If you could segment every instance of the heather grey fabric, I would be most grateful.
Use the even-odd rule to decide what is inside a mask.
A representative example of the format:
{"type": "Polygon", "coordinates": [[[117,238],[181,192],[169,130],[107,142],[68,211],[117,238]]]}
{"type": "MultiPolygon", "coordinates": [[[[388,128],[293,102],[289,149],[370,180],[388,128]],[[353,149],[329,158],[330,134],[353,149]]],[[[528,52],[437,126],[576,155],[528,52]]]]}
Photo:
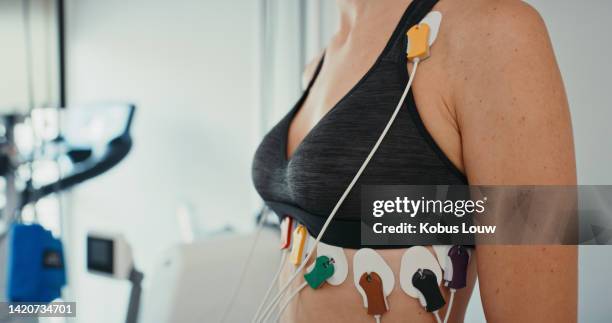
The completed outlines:
{"type": "MultiPolygon", "coordinates": [[[[379,58],[366,74],[321,120],[306,136],[289,159],[285,158],[288,129],[291,121],[303,103],[323,64],[322,59],[310,84],[291,111],[265,136],[256,153],[252,168],[252,176],[257,191],[265,201],[280,217],[291,216],[306,225],[311,235],[317,236],[327,217],[363,162],[386,125],[400,98],[408,79],[405,53],[406,45],[405,32],[424,17],[433,7],[438,0],[414,0],[407,9],[379,58]]],[[[326,243],[348,248],[360,248],[360,185],[461,185],[467,183],[465,176],[453,165],[439,148],[425,128],[418,114],[411,91],[398,116],[376,154],[343,204],[321,240],[326,243]]]]}

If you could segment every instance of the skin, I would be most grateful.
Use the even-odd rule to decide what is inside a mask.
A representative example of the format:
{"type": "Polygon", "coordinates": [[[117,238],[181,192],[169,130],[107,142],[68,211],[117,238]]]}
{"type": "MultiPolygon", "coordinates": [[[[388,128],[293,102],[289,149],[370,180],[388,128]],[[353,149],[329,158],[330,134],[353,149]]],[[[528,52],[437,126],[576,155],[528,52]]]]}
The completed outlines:
{"type": "MultiPolygon", "coordinates": [[[[566,94],[545,25],[537,12],[519,0],[443,0],[435,7],[444,17],[438,38],[431,51],[433,56],[420,65],[413,87],[418,110],[427,129],[445,154],[467,177],[470,185],[576,185],[575,160],[571,124],[566,94]]],[[[577,322],[577,248],[573,246],[478,246],[471,263],[468,288],[458,291],[450,322],[462,322],[477,272],[484,311],[488,322],[577,322]]],[[[312,128],[364,75],[379,55],[410,0],[338,0],[340,27],[327,48],[325,63],[305,102],[290,127],[287,151],[288,157],[312,128]]],[[[347,281],[339,287],[326,287],[315,292],[307,288],[289,306],[283,317],[284,322],[311,322],[332,319],[336,322],[373,322],[373,318],[367,315],[352,281],[351,267],[347,281]]],[[[397,274],[403,250],[377,250],[396,273],[396,286],[389,299],[391,311],[383,316],[382,322],[435,322],[434,318],[400,289],[397,274]]],[[[319,57],[305,69],[305,79],[309,81],[319,57]]],[[[294,266],[286,265],[281,284],[290,276],[294,266]]],[[[350,265],[355,250],[345,250],[350,265]]],[[[447,301],[449,291],[443,288],[447,301]]],[[[302,282],[296,279],[295,286],[302,282]]]]}

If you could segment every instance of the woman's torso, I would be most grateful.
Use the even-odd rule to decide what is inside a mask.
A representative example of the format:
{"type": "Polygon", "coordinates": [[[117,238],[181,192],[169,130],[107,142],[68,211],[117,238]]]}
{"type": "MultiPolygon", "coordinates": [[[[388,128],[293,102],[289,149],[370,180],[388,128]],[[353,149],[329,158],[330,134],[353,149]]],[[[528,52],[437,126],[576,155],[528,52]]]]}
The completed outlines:
{"type": "MultiPolygon", "coordinates": [[[[303,212],[310,222],[314,217],[317,223],[308,230],[316,237],[317,230],[362,162],[385,125],[397,103],[408,78],[405,57],[404,33],[428,9],[415,7],[404,12],[409,2],[404,2],[402,11],[387,7],[388,12],[372,17],[370,25],[352,28],[350,36],[334,38],[326,51],[322,66],[313,69],[313,80],[295,107],[268,135],[257,154],[277,155],[254,161],[254,180],[259,192],[280,216],[303,212]]],[[[439,62],[442,58],[435,57],[440,48],[432,48],[432,58],[421,66],[411,94],[384,142],[358,184],[338,213],[337,219],[342,223],[359,221],[359,184],[467,184],[462,172],[460,137],[444,96],[444,83],[439,62]]],[[[352,271],[349,267],[349,276],[343,285],[313,291],[307,288],[288,307],[283,318],[287,322],[339,321],[354,322],[372,322],[373,318],[367,315],[359,295],[352,282],[352,271]]],[[[396,285],[389,301],[391,311],[383,316],[383,322],[434,322],[433,316],[425,311],[416,300],[409,297],[396,285]]],[[[324,235],[323,241],[345,247],[349,265],[360,232],[347,239],[342,238],[350,226],[339,225],[331,235],[324,235]]],[[[462,318],[472,289],[475,275],[474,264],[472,260],[468,288],[457,294],[452,319],[462,318]]],[[[399,263],[405,249],[377,250],[393,270],[398,281],[399,263]]],[[[296,267],[287,264],[280,281],[281,287],[296,267]]],[[[431,6],[436,1],[418,1],[431,6]]],[[[301,283],[300,279],[293,284],[295,288],[301,283]]]]}

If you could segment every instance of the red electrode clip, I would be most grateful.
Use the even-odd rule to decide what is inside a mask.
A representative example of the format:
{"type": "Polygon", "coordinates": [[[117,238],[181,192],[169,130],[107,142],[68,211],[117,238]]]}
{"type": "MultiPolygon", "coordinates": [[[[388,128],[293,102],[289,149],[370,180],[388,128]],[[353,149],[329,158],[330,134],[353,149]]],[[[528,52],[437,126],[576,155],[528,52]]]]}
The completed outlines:
{"type": "Polygon", "coordinates": [[[288,249],[290,247],[291,243],[291,239],[293,223],[293,219],[289,216],[286,216],[282,221],[280,226],[281,232],[280,250],[288,249]]]}

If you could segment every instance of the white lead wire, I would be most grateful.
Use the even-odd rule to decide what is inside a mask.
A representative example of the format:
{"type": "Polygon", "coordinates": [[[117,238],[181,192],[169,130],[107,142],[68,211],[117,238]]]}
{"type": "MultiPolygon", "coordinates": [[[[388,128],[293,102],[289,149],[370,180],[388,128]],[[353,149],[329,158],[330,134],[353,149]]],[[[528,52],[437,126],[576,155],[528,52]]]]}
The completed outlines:
{"type": "MultiPolygon", "coordinates": [[[[371,151],[338,201],[322,227],[311,249],[315,250],[323,235],[333,219],[338,210],[356,183],[374,155],[385,137],[396,118],[409,92],[415,77],[419,62],[418,58],[414,60],[414,67],[401,98],[390,119],[371,151]]],[[[271,304],[263,311],[264,317],[267,317],[268,312],[276,305],[282,296],[288,289],[290,285],[307,264],[313,253],[311,251],[295,272],[279,291],[273,299],[271,304]]]]}
{"type": "Polygon", "coordinates": [[[436,322],[438,323],[442,323],[442,321],[439,315],[438,311],[434,311],[433,313],[436,319],[436,322]]]}
{"type": "Polygon", "coordinates": [[[255,235],[251,244],[250,249],[245,260],[241,273],[238,279],[238,283],[232,293],[228,304],[220,319],[221,323],[225,322],[230,311],[233,307],[236,299],[241,288],[243,284],[244,279],[252,257],[255,251],[255,248],[260,237],[268,210],[266,206],[264,206],[261,213],[261,216],[258,223],[255,235]]]}
{"type": "Polygon", "coordinates": [[[289,304],[298,293],[307,286],[307,282],[304,282],[295,290],[283,304],[279,309],[279,310],[275,318],[272,322],[278,322],[280,319],[284,311],[289,304]]]}
{"type": "Polygon", "coordinates": [[[256,321],[259,317],[272,291],[276,281],[277,281],[283,268],[287,261],[288,257],[286,249],[282,251],[281,256],[281,260],[280,260],[278,268],[272,280],[272,282],[268,288],[266,292],[262,301],[257,310],[254,318],[253,321],[256,321]]]}
{"type": "Polygon", "coordinates": [[[454,289],[450,289],[451,295],[450,293],[450,298],[449,302],[445,316],[443,323],[447,323],[450,317],[450,314],[452,310],[452,308],[454,297],[456,290],[454,289]]]}

